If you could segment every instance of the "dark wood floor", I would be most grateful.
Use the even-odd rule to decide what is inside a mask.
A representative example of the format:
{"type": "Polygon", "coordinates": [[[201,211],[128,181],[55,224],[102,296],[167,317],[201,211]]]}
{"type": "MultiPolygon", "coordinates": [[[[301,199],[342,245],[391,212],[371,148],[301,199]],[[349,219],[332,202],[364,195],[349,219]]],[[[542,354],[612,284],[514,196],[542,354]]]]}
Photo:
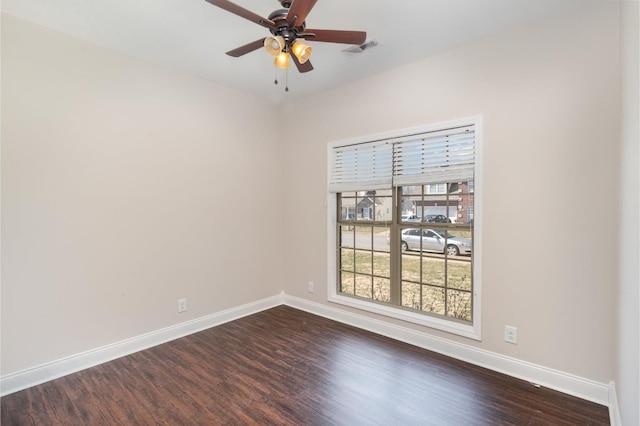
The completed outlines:
{"type": "Polygon", "coordinates": [[[607,408],[484,369],[288,307],[281,306],[0,398],[2,425],[139,425],[156,424],[179,425],[543,425],[609,425],[607,408]]]}

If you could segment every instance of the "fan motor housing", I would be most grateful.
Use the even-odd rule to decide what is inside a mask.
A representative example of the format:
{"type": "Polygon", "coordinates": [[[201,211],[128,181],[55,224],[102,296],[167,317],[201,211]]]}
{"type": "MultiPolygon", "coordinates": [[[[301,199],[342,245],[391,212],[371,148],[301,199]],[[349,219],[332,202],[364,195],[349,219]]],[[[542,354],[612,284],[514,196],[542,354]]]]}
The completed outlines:
{"type": "Polygon", "coordinates": [[[286,25],[286,17],[288,13],[288,9],[279,9],[272,12],[272,13],[268,15],[268,19],[276,23],[276,26],[285,25],[286,25]],[[278,22],[281,21],[283,22],[278,22]]]}
{"type": "Polygon", "coordinates": [[[303,22],[299,25],[294,28],[289,28],[289,24],[286,19],[288,13],[288,9],[279,9],[272,12],[268,17],[268,19],[274,22],[276,28],[270,29],[271,33],[275,36],[282,36],[286,42],[290,42],[294,41],[297,37],[297,32],[303,32],[307,22],[303,22]]]}

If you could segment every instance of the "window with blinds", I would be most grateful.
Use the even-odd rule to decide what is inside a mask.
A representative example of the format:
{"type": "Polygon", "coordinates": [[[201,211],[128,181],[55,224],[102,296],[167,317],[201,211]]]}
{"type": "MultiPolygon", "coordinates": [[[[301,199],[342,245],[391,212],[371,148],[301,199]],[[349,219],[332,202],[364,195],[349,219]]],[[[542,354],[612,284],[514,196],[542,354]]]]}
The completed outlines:
{"type": "Polygon", "coordinates": [[[390,188],[392,182],[393,156],[392,145],[386,141],[366,143],[336,147],[333,151],[332,168],[330,187],[330,192],[344,192],[357,189],[364,190],[370,190],[390,188]]]}
{"type": "Polygon", "coordinates": [[[331,163],[332,164],[329,191],[334,193],[350,191],[382,189],[406,185],[434,184],[442,182],[473,180],[475,157],[475,132],[472,125],[452,129],[428,132],[403,137],[343,146],[337,146],[333,148],[331,163]]]}
{"type": "Polygon", "coordinates": [[[474,267],[478,259],[477,240],[474,230],[478,215],[478,187],[477,164],[479,118],[446,126],[431,126],[427,130],[402,132],[372,140],[331,144],[328,151],[330,204],[335,220],[331,223],[330,238],[336,254],[330,254],[330,269],[335,272],[329,288],[330,300],[367,310],[426,325],[474,338],[479,338],[479,281],[474,267]]]}

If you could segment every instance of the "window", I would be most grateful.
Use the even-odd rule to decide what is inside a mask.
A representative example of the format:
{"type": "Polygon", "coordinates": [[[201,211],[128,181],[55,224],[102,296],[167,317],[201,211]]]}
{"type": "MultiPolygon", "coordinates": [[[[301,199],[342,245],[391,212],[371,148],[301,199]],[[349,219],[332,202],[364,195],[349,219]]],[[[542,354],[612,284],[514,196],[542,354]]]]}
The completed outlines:
{"type": "Polygon", "coordinates": [[[373,210],[369,207],[363,207],[362,210],[362,218],[366,220],[370,220],[372,218],[371,214],[371,210],[373,210]]]}
{"type": "MultiPolygon", "coordinates": [[[[390,302],[390,250],[385,238],[389,232],[390,215],[377,215],[379,220],[373,221],[371,217],[363,215],[363,219],[367,219],[368,223],[360,223],[364,220],[340,220],[339,231],[339,259],[340,267],[339,292],[344,295],[356,296],[374,301],[390,302]]],[[[391,190],[381,190],[367,196],[375,206],[392,206],[391,190]]],[[[359,192],[341,193],[339,205],[350,204],[364,199],[359,192]]],[[[387,208],[379,209],[381,213],[387,208]]]]}
{"type": "Polygon", "coordinates": [[[446,192],[446,184],[444,183],[440,183],[436,184],[431,184],[427,186],[428,188],[428,193],[431,194],[445,194],[446,192]]]}
{"type": "Polygon", "coordinates": [[[421,129],[417,132],[409,131],[372,141],[352,141],[332,144],[329,148],[330,181],[329,264],[330,275],[329,300],[478,339],[480,335],[478,252],[479,235],[474,226],[474,209],[478,206],[479,194],[471,192],[480,180],[477,170],[479,118],[452,126],[421,129]]]}

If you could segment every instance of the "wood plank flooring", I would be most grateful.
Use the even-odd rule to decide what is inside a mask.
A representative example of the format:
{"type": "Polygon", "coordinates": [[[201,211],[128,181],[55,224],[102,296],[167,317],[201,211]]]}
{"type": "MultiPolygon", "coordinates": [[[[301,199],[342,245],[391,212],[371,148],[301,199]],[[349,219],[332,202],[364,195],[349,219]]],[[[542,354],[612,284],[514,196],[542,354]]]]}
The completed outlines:
{"type": "Polygon", "coordinates": [[[609,425],[607,408],[481,368],[285,306],[280,306],[1,398],[1,425],[366,425],[609,425]]]}

